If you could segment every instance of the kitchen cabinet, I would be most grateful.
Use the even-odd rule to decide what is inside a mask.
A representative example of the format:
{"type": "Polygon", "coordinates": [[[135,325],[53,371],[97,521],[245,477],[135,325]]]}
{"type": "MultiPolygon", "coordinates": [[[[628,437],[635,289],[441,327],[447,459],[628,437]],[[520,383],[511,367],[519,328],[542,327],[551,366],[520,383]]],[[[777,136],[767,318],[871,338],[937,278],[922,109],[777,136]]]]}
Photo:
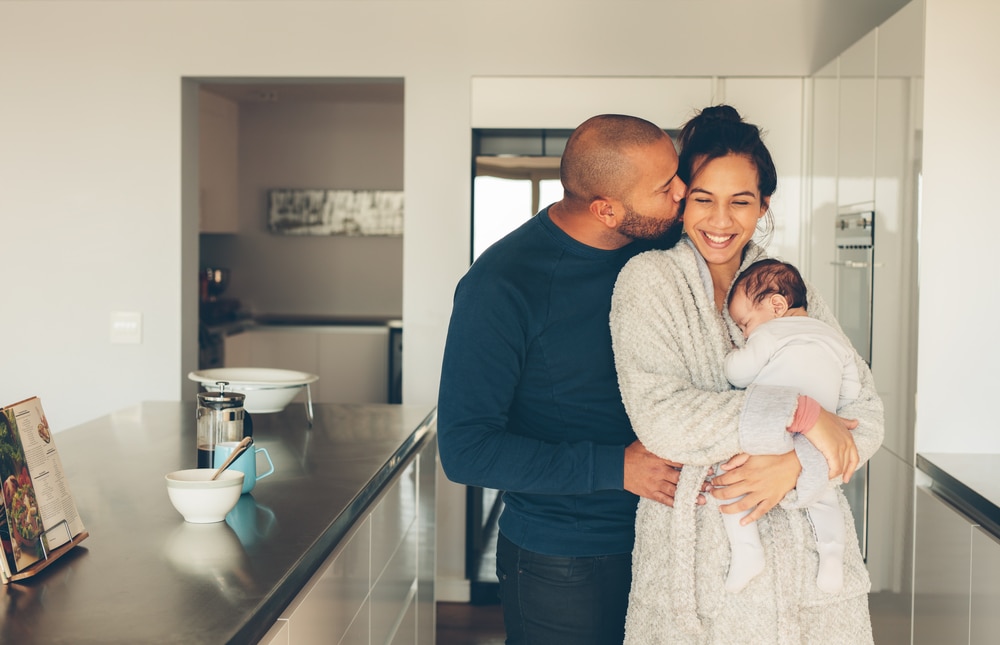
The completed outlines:
{"type": "Polygon", "coordinates": [[[388,377],[389,361],[389,327],[331,327],[318,334],[318,373],[322,377],[317,383],[319,400],[333,402],[388,402],[389,381],[388,377]]]}
{"type": "Polygon", "coordinates": [[[972,562],[972,536],[973,524],[968,518],[925,487],[916,487],[916,521],[913,620],[913,645],[957,645],[969,642],[970,618],[970,570],[972,562]]]}
{"type": "MultiPolygon", "coordinates": [[[[254,327],[225,338],[225,366],[230,367],[263,367],[296,370],[319,375],[319,380],[311,385],[313,401],[331,403],[388,403],[390,336],[389,327],[378,325],[338,325],[308,326],[276,325],[254,327]]],[[[305,392],[296,397],[296,401],[305,401],[305,392]]]]}
{"type": "Polygon", "coordinates": [[[348,541],[336,550],[288,607],[268,637],[279,644],[282,631],[287,629],[289,645],[300,645],[338,643],[342,645],[433,645],[433,624],[421,630],[421,617],[433,619],[420,599],[432,599],[433,571],[420,566],[420,554],[433,549],[433,544],[421,545],[433,535],[420,529],[433,522],[433,491],[421,491],[436,471],[436,443],[432,441],[417,454],[412,461],[387,487],[369,513],[357,523],[348,541]]]}
{"type": "Polygon", "coordinates": [[[236,102],[201,89],[199,96],[199,227],[200,233],[238,233],[238,138],[239,110],[236,102]]]}
{"type": "Polygon", "coordinates": [[[868,495],[867,563],[872,583],[870,602],[872,625],[876,643],[883,645],[908,645],[912,612],[914,466],[883,448],[874,455],[870,462],[870,477],[868,495]],[[903,636],[906,640],[895,640],[903,636]]]}
{"type": "Polygon", "coordinates": [[[839,74],[838,179],[837,186],[839,206],[870,203],[874,200],[875,154],[875,130],[877,30],[873,30],[840,55],[839,74]]]}
{"type": "Polygon", "coordinates": [[[839,93],[839,59],[834,59],[815,74],[812,79],[812,131],[810,152],[812,165],[810,192],[811,205],[809,221],[806,226],[808,243],[803,250],[808,259],[808,279],[829,304],[835,301],[835,295],[833,263],[835,259],[834,226],[837,213],[839,93]]]}
{"type": "Polygon", "coordinates": [[[1000,606],[1000,542],[981,528],[976,526],[972,535],[972,561],[974,565],[971,569],[970,636],[970,645],[994,645],[1000,633],[1000,614],[997,610],[1000,606]]]}

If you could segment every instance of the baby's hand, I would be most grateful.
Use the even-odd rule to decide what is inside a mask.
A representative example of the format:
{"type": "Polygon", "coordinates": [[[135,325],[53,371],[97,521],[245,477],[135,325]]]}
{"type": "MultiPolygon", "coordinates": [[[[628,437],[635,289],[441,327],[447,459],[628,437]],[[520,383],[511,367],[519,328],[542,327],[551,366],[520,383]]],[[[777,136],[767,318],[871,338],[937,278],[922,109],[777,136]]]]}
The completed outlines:
{"type": "Polygon", "coordinates": [[[821,453],[826,458],[829,468],[829,479],[834,479],[840,475],[843,479],[844,484],[848,482],[860,463],[860,457],[851,431],[858,426],[858,421],[854,419],[846,419],[822,409],[816,423],[804,435],[821,453]]]}

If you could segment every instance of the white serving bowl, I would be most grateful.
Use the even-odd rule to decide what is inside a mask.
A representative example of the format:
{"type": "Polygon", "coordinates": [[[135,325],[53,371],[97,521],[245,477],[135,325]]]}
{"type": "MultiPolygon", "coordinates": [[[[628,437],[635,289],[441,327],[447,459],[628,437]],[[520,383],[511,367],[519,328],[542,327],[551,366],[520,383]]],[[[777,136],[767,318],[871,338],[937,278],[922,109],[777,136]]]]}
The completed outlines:
{"type": "Polygon", "coordinates": [[[317,375],[291,370],[268,368],[260,368],[239,367],[237,368],[217,368],[190,372],[188,378],[201,384],[208,391],[219,391],[218,382],[223,381],[228,383],[226,390],[245,394],[244,409],[251,413],[270,413],[282,411],[295,397],[301,389],[318,380],[317,375]]]}
{"type": "Polygon", "coordinates": [[[229,511],[233,509],[241,495],[244,473],[236,470],[224,470],[216,480],[210,480],[216,469],[212,468],[178,470],[166,475],[168,497],[175,508],[187,522],[202,524],[224,521],[229,511]]]}

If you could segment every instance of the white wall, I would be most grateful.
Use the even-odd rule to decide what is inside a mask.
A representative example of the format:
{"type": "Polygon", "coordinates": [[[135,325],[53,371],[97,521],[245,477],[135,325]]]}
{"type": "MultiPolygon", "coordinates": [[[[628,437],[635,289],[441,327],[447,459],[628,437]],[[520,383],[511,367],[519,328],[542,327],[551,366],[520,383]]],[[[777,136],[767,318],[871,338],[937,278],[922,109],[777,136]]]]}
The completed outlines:
{"type": "Polygon", "coordinates": [[[1000,103],[1000,45],[994,29],[1000,22],[1000,4],[983,0],[927,0],[925,60],[923,194],[920,236],[920,285],[917,408],[917,451],[922,452],[1000,452],[1000,436],[994,404],[1000,384],[1000,345],[996,342],[1000,314],[1000,288],[997,284],[997,249],[1000,238],[1000,218],[989,197],[997,183],[1000,130],[997,126],[997,107],[1000,103]]]}

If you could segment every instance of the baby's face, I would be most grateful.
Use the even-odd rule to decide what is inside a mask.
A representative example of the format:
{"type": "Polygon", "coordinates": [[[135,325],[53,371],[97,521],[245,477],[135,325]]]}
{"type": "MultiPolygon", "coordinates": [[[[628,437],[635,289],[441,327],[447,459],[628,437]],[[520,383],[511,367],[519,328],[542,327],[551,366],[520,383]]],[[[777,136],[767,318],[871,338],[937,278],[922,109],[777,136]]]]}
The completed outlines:
{"type": "Polygon", "coordinates": [[[740,288],[730,299],[729,311],[732,318],[741,330],[745,339],[762,323],[775,319],[779,316],[770,305],[768,297],[756,304],[752,303],[744,291],[740,288]]]}

